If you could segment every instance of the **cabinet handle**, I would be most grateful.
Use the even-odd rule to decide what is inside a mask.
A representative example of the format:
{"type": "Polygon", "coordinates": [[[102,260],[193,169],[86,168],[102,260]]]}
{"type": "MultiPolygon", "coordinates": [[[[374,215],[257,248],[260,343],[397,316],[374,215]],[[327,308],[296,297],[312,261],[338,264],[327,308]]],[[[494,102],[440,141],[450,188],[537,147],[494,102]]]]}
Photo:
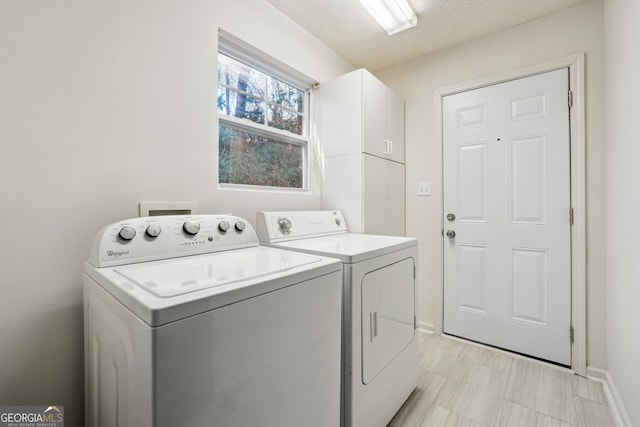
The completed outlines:
{"type": "Polygon", "coordinates": [[[388,154],[386,155],[392,154],[393,150],[393,141],[386,139],[384,140],[385,144],[385,149],[384,154],[388,154]]]}
{"type": "Polygon", "coordinates": [[[370,312],[370,340],[372,341],[376,338],[378,334],[377,319],[377,312],[378,311],[374,310],[370,312]]]}

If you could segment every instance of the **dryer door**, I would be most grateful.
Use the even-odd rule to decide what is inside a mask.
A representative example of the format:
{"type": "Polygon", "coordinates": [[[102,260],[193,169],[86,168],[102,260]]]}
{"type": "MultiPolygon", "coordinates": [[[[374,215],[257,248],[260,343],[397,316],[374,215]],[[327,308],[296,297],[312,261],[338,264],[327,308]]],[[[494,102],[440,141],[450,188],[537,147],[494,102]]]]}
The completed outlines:
{"type": "Polygon", "coordinates": [[[361,290],[362,294],[362,367],[363,383],[368,384],[413,340],[415,331],[414,321],[415,309],[414,297],[415,293],[414,262],[413,258],[408,258],[367,273],[363,278],[361,290]]]}

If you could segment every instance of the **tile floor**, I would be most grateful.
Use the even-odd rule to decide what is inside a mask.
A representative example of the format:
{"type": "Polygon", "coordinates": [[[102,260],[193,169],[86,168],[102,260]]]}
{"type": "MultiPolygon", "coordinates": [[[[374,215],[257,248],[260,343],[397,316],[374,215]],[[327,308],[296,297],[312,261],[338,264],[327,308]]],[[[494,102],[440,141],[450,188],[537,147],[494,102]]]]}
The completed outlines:
{"type": "Polygon", "coordinates": [[[553,427],[615,427],[601,383],[577,376],[562,368],[450,338],[421,333],[419,378],[417,387],[387,427],[510,427],[514,426],[553,427]]]}

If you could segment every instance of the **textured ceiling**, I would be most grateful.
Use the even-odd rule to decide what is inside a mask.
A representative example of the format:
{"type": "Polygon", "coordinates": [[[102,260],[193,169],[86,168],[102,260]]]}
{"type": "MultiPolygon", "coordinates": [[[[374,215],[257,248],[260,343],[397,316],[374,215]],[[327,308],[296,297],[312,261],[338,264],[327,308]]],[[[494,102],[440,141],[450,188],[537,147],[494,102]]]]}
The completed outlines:
{"type": "Polygon", "coordinates": [[[418,15],[418,26],[389,37],[365,10],[358,0],[266,0],[337,52],[353,65],[373,70],[385,68],[429,53],[550,14],[582,2],[586,0],[409,0],[418,15]]]}

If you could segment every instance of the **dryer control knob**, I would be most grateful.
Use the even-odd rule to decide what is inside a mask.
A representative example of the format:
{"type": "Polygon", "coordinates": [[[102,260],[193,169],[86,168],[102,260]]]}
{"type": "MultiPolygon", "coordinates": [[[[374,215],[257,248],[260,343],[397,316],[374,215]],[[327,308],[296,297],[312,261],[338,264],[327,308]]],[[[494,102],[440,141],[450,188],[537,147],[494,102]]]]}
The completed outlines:
{"type": "Polygon", "coordinates": [[[147,237],[154,238],[158,237],[159,236],[161,232],[161,227],[156,224],[152,224],[147,227],[145,234],[146,232],[147,237]]]}
{"type": "Polygon", "coordinates": [[[238,232],[242,232],[245,229],[246,225],[244,221],[237,221],[234,226],[235,228],[238,232]]]}
{"type": "Polygon", "coordinates": [[[197,235],[200,230],[200,225],[198,222],[191,220],[184,222],[183,227],[183,231],[188,234],[191,235],[197,235]]]}
{"type": "Polygon", "coordinates": [[[230,227],[230,224],[226,221],[221,221],[218,225],[219,232],[220,231],[224,233],[227,232],[230,227]]]}
{"type": "Polygon", "coordinates": [[[134,228],[129,226],[126,226],[122,227],[118,234],[121,239],[128,241],[132,240],[135,236],[136,232],[134,228]]]}
{"type": "Polygon", "coordinates": [[[291,229],[292,225],[290,220],[284,217],[278,220],[279,230],[280,228],[281,233],[286,235],[289,234],[291,229]]]}

